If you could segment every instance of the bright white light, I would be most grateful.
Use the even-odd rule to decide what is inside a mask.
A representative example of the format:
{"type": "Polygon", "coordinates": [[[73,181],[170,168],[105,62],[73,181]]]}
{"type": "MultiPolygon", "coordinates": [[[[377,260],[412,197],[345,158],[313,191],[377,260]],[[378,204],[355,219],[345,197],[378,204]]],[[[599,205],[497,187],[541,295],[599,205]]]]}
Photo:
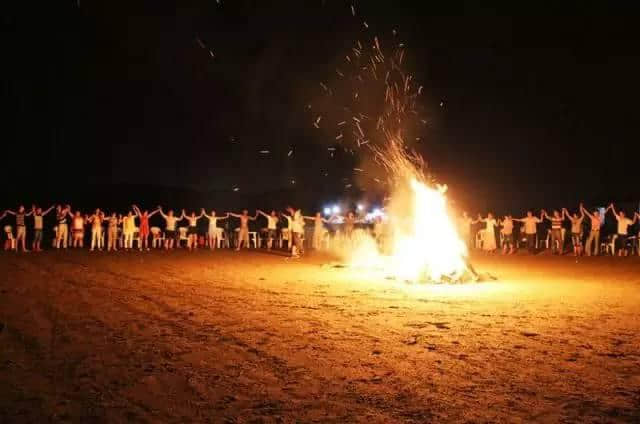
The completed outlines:
{"type": "Polygon", "coordinates": [[[332,211],[335,215],[336,214],[340,213],[340,209],[339,206],[335,205],[334,205],[332,209],[332,211]]]}
{"type": "Polygon", "coordinates": [[[382,213],[381,212],[379,208],[375,208],[372,213],[374,216],[378,216],[382,213]]]}
{"type": "Polygon", "coordinates": [[[327,207],[325,207],[323,211],[324,211],[324,215],[330,215],[331,213],[331,208],[327,207]]]}
{"type": "Polygon", "coordinates": [[[358,211],[362,211],[364,208],[365,207],[361,204],[358,204],[357,207],[358,211]]]}

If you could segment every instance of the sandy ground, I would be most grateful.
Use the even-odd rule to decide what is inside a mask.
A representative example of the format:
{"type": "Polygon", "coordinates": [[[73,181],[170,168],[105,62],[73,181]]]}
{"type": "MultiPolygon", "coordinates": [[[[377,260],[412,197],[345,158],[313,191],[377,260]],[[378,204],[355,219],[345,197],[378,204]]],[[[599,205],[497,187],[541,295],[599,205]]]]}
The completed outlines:
{"type": "Polygon", "coordinates": [[[101,254],[79,251],[21,255],[0,253],[0,422],[369,422],[640,422],[640,258],[589,258],[576,263],[572,257],[475,257],[477,268],[499,275],[498,282],[460,285],[412,285],[390,281],[367,271],[321,267],[328,259],[318,256],[292,261],[258,252],[170,252],[101,254]]]}

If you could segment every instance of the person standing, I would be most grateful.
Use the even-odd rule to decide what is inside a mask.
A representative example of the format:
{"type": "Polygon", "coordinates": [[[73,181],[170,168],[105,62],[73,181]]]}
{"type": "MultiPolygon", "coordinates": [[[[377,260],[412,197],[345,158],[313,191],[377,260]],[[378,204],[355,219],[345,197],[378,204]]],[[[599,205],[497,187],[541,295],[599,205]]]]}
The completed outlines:
{"type": "Polygon", "coordinates": [[[72,247],[76,248],[78,247],[83,248],[84,238],[84,233],[85,219],[82,215],[80,211],[76,211],[72,219],[72,247]]]}
{"type": "Polygon", "coordinates": [[[571,222],[571,236],[574,253],[574,256],[582,256],[582,225],[584,217],[584,214],[581,210],[581,214],[579,217],[575,212],[572,216],[565,207],[563,210],[563,216],[571,222]]]}
{"type": "Polygon", "coordinates": [[[535,254],[536,248],[537,224],[541,223],[542,219],[537,217],[533,215],[532,211],[528,211],[526,217],[518,219],[519,218],[513,218],[513,221],[523,222],[524,228],[525,236],[527,240],[527,245],[528,249],[531,254],[535,254]]]}
{"type": "Polygon", "coordinates": [[[462,215],[459,221],[459,226],[462,238],[469,250],[474,246],[473,241],[471,235],[471,227],[474,221],[474,220],[469,217],[466,211],[463,211],[462,215]]]}
{"type": "Polygon", "coordinates": [[[184,218],[184,214],[179,217],[175,216],[173,210],[169,210],[168,214],[164,214],[161,206],[158,207],[160,215],[165,219],[166,226],[165,231],[165,250],[173,249],[176,237],[176,224],[184,218]]]}
{"type": "Polygon", "coordinates": [[[600,239],[600,231],[602,224],[602,219],[598,210],[595,210],[592,214],[584,208],[582,204],[580,206],[581,212],[589,217],[591,222],[590,231],[589,235],[586,242],[585,249],[586,256],[591,256],[592,252],[596,257],[599,253],[600,239]],[[594,249],[590,248],[595,241],[594,249]]]}
{"type": "Polygon", "coordinates": [[[628,248],[627,244],[628,238],[628,227],[635,224],[637,218],[637,214],[634,214],[634,219],[632,220],[626,217],[625,212],[621,211],[617,214],[615,207],[612,202],[607,210],[611,209],[618,223],[617,228],[617,237],[616,242],[618,245],[618,256],[628,256],[628,248]]]}
{"type": "Polygon", "coordinates": [[[228,214],[233,217],[240,219],[240,225],[238,233],[238,240],[237,244],[236,251],[239,251],[244,241],[245,248],[249,249],[249,221],[256,221],[256,216],[252,217],[248,215],[248,210],[244,209],[241,214],[237,214],[229,212],[228,214]]]}
{"type": "Polygon", "coordinates": [[[134,211],[136,215],[139,219],[139,250],[142,251],[144,247],[148,252],[149,248],[148,242],[150,231],[149,219],[154,215],[159,212],[159,208],[155,210],[150,213],[146,210],[142,213],[136,205],[132,205],[134,211]]]}
{"type": "MultiPolygon", "coordinates": [[[[312,242],[312,248],[317,250],[321,248],[324,235],[326,231],[324,224],[329,222],[323,218],[321,213],[317,212],[315,216],[305,216],[302,218],[314,221],[314,228],[312,242]]],[[[377,235],[375,235],[375,236],[377,240],[377,235]]]]}
{"type": "Polygon", "coordinates": [[[216,249],[218,241],[221,237],[223,229],[217,227],[217,221],[226,219],[229,217],[229,213],[224,216],[216,216],[216,211],[212,210],[210,215],[207,215],[202,208],[202,215],[209,220],[208,231],[208,238],[210,250],[216,249]]]}
{"type": "Polygon", "coordinates": [[[117,251],[118,227],[120,219],[115,212],[112,212],[111,216],[107,218],[103,217],[104,221],[108,222],[108,228],[107,233],[108,237],[107,244],[107,252],[113,251],[117,251]]]}
{"type": "Polygon", "coordinates": [[[546,211],[542,210],[542,216],[550,221],[551,221],[551,246],[552,254],[562,255],[563,253],[562,222],[563,224],[564,219],[558,210],[554,210],[552,216],[549,216],[546,211]],[[556,241],[558,246],[556,249],[556,241]]]}
{"type": "Polygon", "coordinates": [[[495,233],[495,228],[498,224],[490,211],[485,219],[480,216],[480,214],[475,222],[482,222],[486,224],[485,230],[483,234],[483,249],[489,253],[494,253],[497,249],[495,233]]]}
{"type": "Polygon", "coordinates": [[[184,209],[182,212],[188,222],[187,237],[187,246],[190,251],[197,249],[197,221],[204,216],[204,210],[202,210],[200,215],[196,216],[194,211],[189,215],[185,215],[184,209]]]}
{"type": "Polygon", "coordinates": [[[88,223],[91,224],[91,244],[90,251],[93,252],[97,248],[101,251],[100,241],[102,236],[102,224],[104,220],[104,215],[99,208],[95,210],[94,214],[90,216],[87,220],[88,223]]]}
{"type": "Polygon", "coordinates": [[[513,254],[514,252],[513,221],[511,215],[506,215],[500,223],[502,227],[503,241],[503,254],[513,254]]]}
{"type": "Polygon", "coordinates": [[[56,209],[56,220],[57,224],[56,231],[56,240],[55,245],[56,249],[60,249],[62,247],[67,250],[68,240],[68,226],[67,219],[74,217],[71,213],[71,206],[69,205],[64,206],[58,205],[56,209]]]}
{"type": "Polygon", "coordinates": [[[303,240],[304,228],[304,219],[302,214],[300,210],[297,210],[291,207],[288,207],[287,210],[291,215],[282,214],[287,218],[291,225],[292,242],[291,257],[294,258],[299,258],[304,252],[303,240]]]}
{"type": "Polygon", "coordinates": [[[257,213],[263,216],[267,219],[267,249],[271,250],[273,245],[273,241],[277,235],[277,226],[279,219],[275,210],[272,210],[269,215],[261,210],[257,210],[257,213]]]}
{"type": "Polygon", "coordinates": [[[33,209],[34,225],[34,237],[32,245],[32,250],[36,252],[42,252],[41,245],[43,234],[43,217],[47,215],[50,211],[54,209],[54,206],[52,206],[43,212],[41,208],[37,207],[31,208],[33,209]]]}
{"type": "Polygon", "coordinates": [[[34,213],[33,209],[27,213],[23,205],[20,205],[17,211],[6,210],[6,213],[10,214],[15,216],[16,224],[16,241],[15,250],[18,251],[21,244],[23,252],[29,252],[26,248],[26,228],[25,217],[30,216],[34,213]]]}

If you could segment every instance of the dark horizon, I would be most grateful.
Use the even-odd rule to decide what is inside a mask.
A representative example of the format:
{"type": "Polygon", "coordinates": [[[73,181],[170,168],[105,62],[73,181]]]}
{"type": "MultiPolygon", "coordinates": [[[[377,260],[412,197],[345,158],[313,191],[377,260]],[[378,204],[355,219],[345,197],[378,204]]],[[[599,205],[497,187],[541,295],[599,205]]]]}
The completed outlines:
{"type": "MultiPolygon", "coordinates": [[[[315,131],[306,108],[320,95],[319,82],[330,80],[345,51],[356,39],[378,35],[386,44],[395,28],[406,45],[412,73],[425,87],[421,101],[430,119],[417,146],[439,179],[450,186],[452,199],[469,211],[520,212],[530,208],[575,207],[579,201],[594,205],[617,201],[638,204],[637,165],[640,149],[633,139],[639,126],[633,115],[639,92],[640,58],[635,53],[634,18],[609,16],[606,4],[579,11],[600,16],[504,18],[490,15],[496,10],[461,9],[458,17],[434,16],[444,11],[416,2],[397,2],[391,5],[356,3],[356,18],[345,2],[224,2],[198,2],[175,9],[157,4],[69,2],[45,5],[37,14],[26,5],[15,5],[3,20],[9,32],[3,96],[9,109],[5,138],[5,184],[2,209],[33,198],[30,193],[79,193],[84,186],[150,185],[254,196],[268,200],[271,192],[291,192],[292,202],[323,204],[344,197],[358,198],[357,182],[352,170],[357,160],[342,152],[332,159],[326,152],[328,134],[315,131]]],[[[83,199],[66,199],[81,204],[83,199]]]]}

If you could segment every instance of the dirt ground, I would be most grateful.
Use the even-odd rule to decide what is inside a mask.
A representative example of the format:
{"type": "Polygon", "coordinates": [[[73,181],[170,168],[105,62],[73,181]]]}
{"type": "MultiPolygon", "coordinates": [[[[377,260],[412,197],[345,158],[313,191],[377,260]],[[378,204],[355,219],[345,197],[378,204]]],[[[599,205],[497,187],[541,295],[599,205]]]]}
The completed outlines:
{"type": "Polygon", "coordinates": [[[413,285],[387,280],[371,272],[322,266],[329,259],[319,256],[293,261],[259,252],[166,252],[105,254],[74,251],[19,255],[0,252],[0,422],[368,422],[640,422],[640,258],[584,258],[577,263],[572,257],[528,256],[473,258],[477,268],[498,275],[500,281],[461,285],[413,285]]]}

